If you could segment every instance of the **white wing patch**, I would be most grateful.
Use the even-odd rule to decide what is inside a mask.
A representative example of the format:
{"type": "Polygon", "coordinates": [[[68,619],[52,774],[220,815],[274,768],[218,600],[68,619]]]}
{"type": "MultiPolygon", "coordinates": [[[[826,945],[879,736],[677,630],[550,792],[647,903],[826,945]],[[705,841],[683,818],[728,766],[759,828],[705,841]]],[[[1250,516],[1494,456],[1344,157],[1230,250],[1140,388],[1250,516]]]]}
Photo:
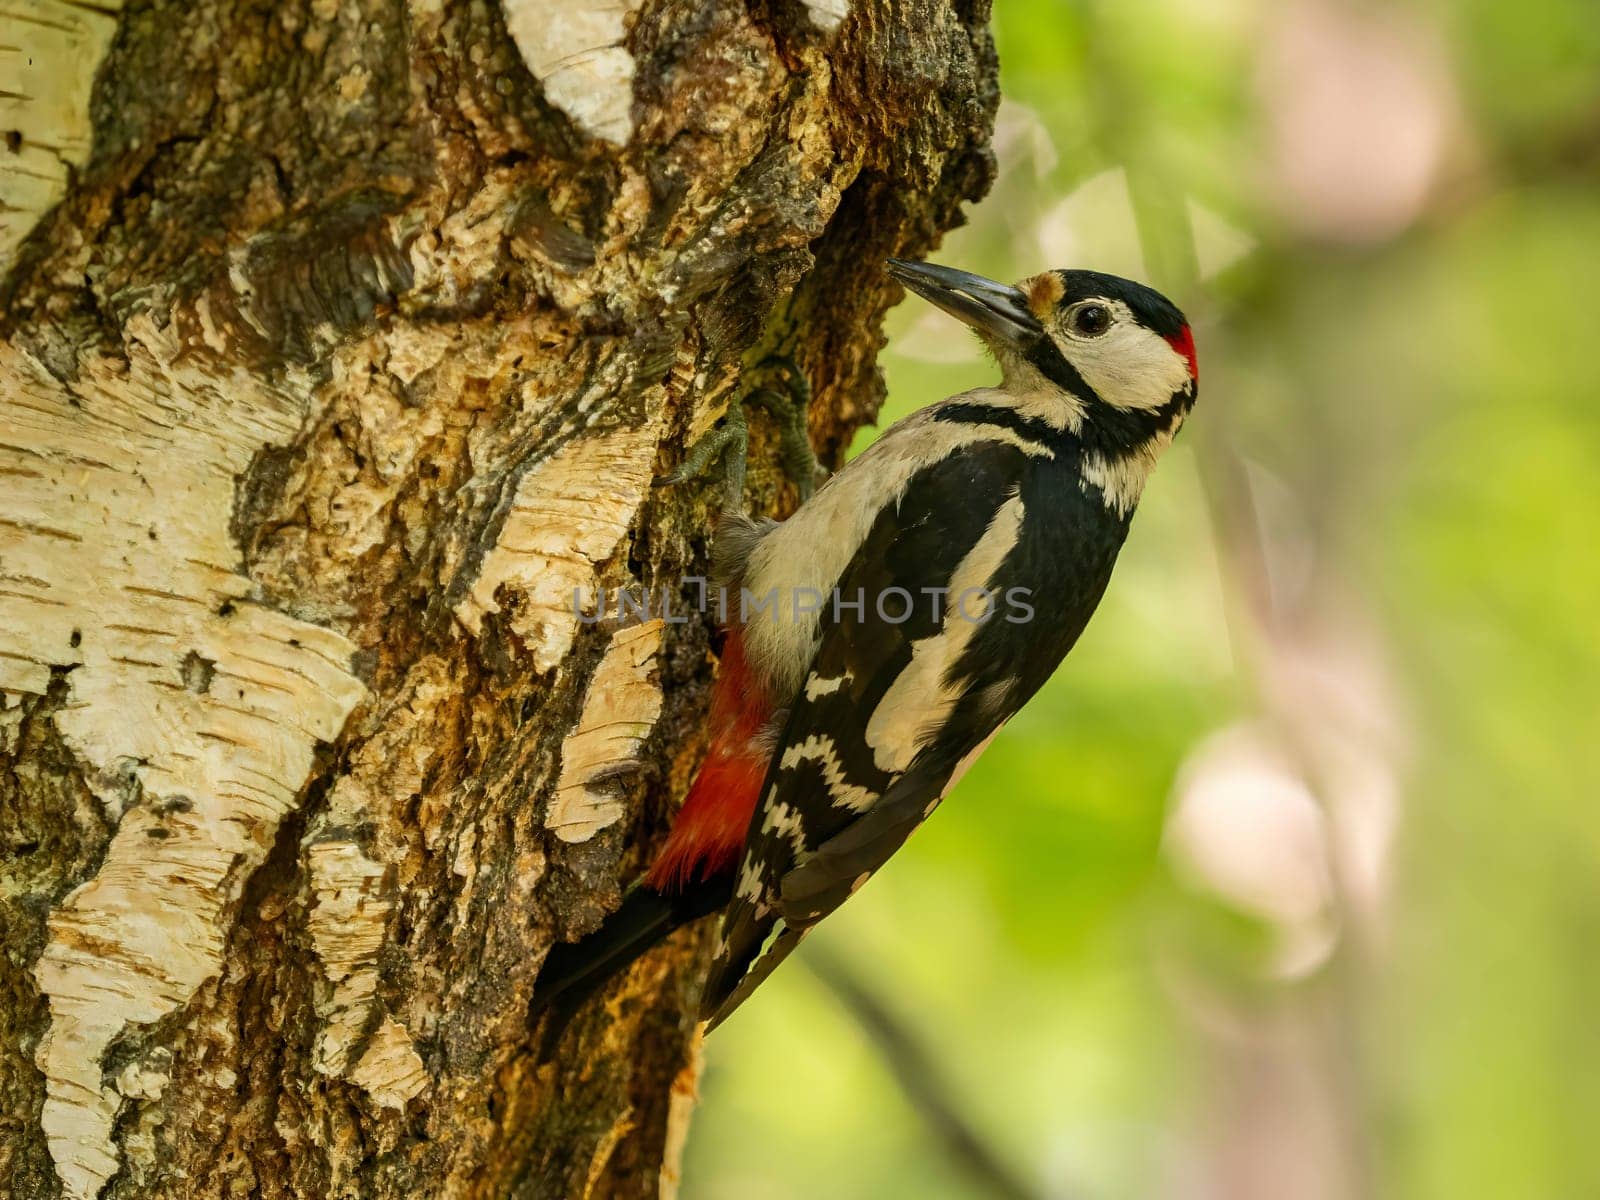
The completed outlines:
{"type": "Polygon", "coordinates": [[[805,698],[810,701],[838,692],[842,687],[853,681],[853,674],[847,671],[843,675],[830,678],[824,678],[814,674],[807,679],[805,686],[805,698]]]}
{"type": "Polygon", "coordinates": [[[786,748],[780,762],[780,769],[788,770],[805,761],[813,761],[820,764],[829,795],[834,804],[858,813],[866,811],[877,801],[879,795],[871,790],[848,782],[832,741],[821,735],[811,735],[803,741],[786,748]]]}
{"type": "Polygon", "coordinates": [[[925,732],[940,728],[963,693],[962,681],[947,681],[948,670],[957,662],[982,624],[971,602],[963,607],[961,599],[985,588],[1020,536],[1024,507],[1020,496],[1013,495],[1000,506],[985,533],[960,562],[949,583],[949,608],[938,633],[914,643],[911,661],[895,680],[869,719],[865,739],[879,768],[894,775],[904,772],[923,745],[925,732]]]}
{"type": "Polygon", "coordinates": [[[739,898],[758,903],[764,892],[765,887],[760,866],[753,860],[747,859],[741,866],[736,888],[736,894],[739,898]]]}
{"type": "Polygon", "coordinates": [[[787,802],[769,799],[763,818],[761,829],[763,833],[771,833],[789,839],[797,856],[807,848],[801,813],[787,802]]]}

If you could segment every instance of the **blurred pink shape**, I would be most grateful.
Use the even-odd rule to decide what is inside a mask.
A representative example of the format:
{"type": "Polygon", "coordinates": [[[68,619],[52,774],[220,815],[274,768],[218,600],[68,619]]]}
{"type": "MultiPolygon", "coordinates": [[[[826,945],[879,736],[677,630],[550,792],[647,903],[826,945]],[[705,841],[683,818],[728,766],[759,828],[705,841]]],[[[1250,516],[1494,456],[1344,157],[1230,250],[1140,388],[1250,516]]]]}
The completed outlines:
{"type": "MultiPolygon", "coordinates": [[[[1187,881],[1272,924],[1279,938],[1270,973],[1290,978],[1310,973],[1330,955],[1341,932],[1357,934],[1364,952],[1382,949],[1391,852],[1402,806],[1402,777],[1409,754],[1409,725],[1390,673],[1383,633],[1338,566],[1319,551],[1301,499],[1265,470],[1246,469],[1256,532],[1254,585],[1245,587],[1249,657],[1260,691],[1262,717],[1230,727],[1194,749],[1177,780],[1164,848],[1187,881]]],[[[1239,560],[1243,579],[1252,577],[1248,553],[1239,560]]]]}
{"type": "Polygon", "coordinates": [[[1268,136],[1268,183],[1285,220],[1297,232],[1314,238],[1353,243],[1381,241],[1398,234],[1422,214],[1459,111],[1452,76],[1438,39],[1431,30],[1387,6],[1358,5],[1329,0],[1299,0],[1283,6],[1268,27],[1257,83],[1268,136]]]}
{"type": "Polygon", "coordinates": [[[1242,724],[1215,735],[1193,751],[1177,783],[1175,803],[1164,834],[1164,846],[1180,877],[1273,926],[1278,942],[1271,971],[1282,978],[1303,976],[1326,960],[1338,937],[1327,825],[1315,796],[1270,729],[1261,724],[1242,724]]]}

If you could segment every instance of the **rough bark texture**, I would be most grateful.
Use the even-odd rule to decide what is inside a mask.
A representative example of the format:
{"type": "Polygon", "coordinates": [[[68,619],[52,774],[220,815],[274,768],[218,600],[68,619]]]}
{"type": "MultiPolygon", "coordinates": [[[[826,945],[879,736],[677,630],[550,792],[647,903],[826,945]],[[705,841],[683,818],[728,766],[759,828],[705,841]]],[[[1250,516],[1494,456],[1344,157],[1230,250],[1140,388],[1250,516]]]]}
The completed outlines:
{"type": "MultiPolygon", "coordinates": [[[[896,296],[880,260],[924,252],[986,186],[996,74],[983,0],[623,0],[279,0],[4,1],[0,61],[0,266],[0,846],[0,1191],[13,1197],[640,1196],[670,1191],[695,1079],[692,1012],[705,939],[686,934],[639,966],[539,1064],[526,1012],[546,948],[595,926],[657,844],[702,750],[696,726],[715,667],[709,622],[580,625],[571,590],[630,585],[691,608],[715,512],[715,487],[650,488],[735,394],[741,371],[775,349],[793,354],[815,385],[812,436],[826,459],[878,408],[880,317],[896,296]]],[[[750,496],[772,512],[791,500],[758,417],[750,496]]]]}

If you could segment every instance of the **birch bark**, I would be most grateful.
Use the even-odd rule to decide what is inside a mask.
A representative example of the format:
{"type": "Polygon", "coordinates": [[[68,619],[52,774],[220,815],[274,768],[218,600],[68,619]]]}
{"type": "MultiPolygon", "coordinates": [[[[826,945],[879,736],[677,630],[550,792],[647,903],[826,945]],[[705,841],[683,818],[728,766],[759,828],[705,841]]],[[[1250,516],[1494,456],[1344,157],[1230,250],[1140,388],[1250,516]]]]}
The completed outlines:
{"type": "MultiPolygon", "coordinates": [[[[826,459],[878,408],[884,256],[922,254],[987,185],[996,70],[983,4],[946,0],[830,0],[826,3],[291,0],[287,2],[2,0],[0,10],[0,1053],[0,1190],[17,1197],[622,1197],[670,1194],[694,1086],[693,1003],[706,945],[691,931],[638,966],[541,1066],[531,1052],[527,999],[543,953],[594,926],[648,859],[704,748],[697,727],[715,665],[706,617],[621,628],[579,622],[572,591],[627,587],[692,611],[718,498],[714,488],[650,488],[737,393],[741,370],[775,350],[795,357],[816,388],[811,435],[826,459]]],[[[776,433],[756,419],[750,499],[776,513],[793,497],[771,466],[776,433]]]]}

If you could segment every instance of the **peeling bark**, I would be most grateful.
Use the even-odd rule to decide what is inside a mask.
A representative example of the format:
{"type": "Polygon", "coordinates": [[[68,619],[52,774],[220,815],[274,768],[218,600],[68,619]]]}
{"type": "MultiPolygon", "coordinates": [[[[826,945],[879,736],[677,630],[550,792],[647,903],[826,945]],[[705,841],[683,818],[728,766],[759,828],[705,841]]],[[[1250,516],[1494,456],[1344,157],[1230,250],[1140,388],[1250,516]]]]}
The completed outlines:
{"type": "Polygon", "coordinates": [[[589,681],[580,718],[562,742],[560,774],[547,808],[545,826],[564,842],[583,842],[622,818],[623,805],[614,788],[618,779],[641,767],[640,752],[660,714],[665,697],[652,678],[662,643],[664,621],[660,618],[617,631],[589,681]]]}
{"type": "Polygon", "coordinates": [[[3,0],[0,9],[0,113],[0,276],[9,268],[17,247],[36,223],[65,193],[71,171],[87,162],[92,138],[89,104],[95,73],[115,32],[119,0],[97,3],[68,0],[3,0]]]}
{"type": "MultiPolygon", "coordinates": [[[[813,380],[812,437],[827,459],[878,409],[880,318],[894,296],[880,259],[922,253],[987,184],[995,70],[982,7],[939,0],[793,4],[443,0],[96,5],[4,0],[0,87],[0,430],[0,1167],[0,1192],[25,1196],[670,1196],[693,1101],[698,1048],[691,1017],[705,946],[694,930],[645,960],[574,1025],[549,1063],[534,1054],[527,1001],[543,953],[593,927],[650,857],[703,749],[697,726],[715,668],[708,617],[692,613],[718,496],[715,486],[654,490],[650,483],[736,396],[743,367],[782,350],[813,380]],[[572,600],[602,587],[668,596],[688,621],[582,623],[572,600]]],[[[794,498],[772,465],[775,431],[755,424],[750,499],[776,513],[794,498]]]]}

